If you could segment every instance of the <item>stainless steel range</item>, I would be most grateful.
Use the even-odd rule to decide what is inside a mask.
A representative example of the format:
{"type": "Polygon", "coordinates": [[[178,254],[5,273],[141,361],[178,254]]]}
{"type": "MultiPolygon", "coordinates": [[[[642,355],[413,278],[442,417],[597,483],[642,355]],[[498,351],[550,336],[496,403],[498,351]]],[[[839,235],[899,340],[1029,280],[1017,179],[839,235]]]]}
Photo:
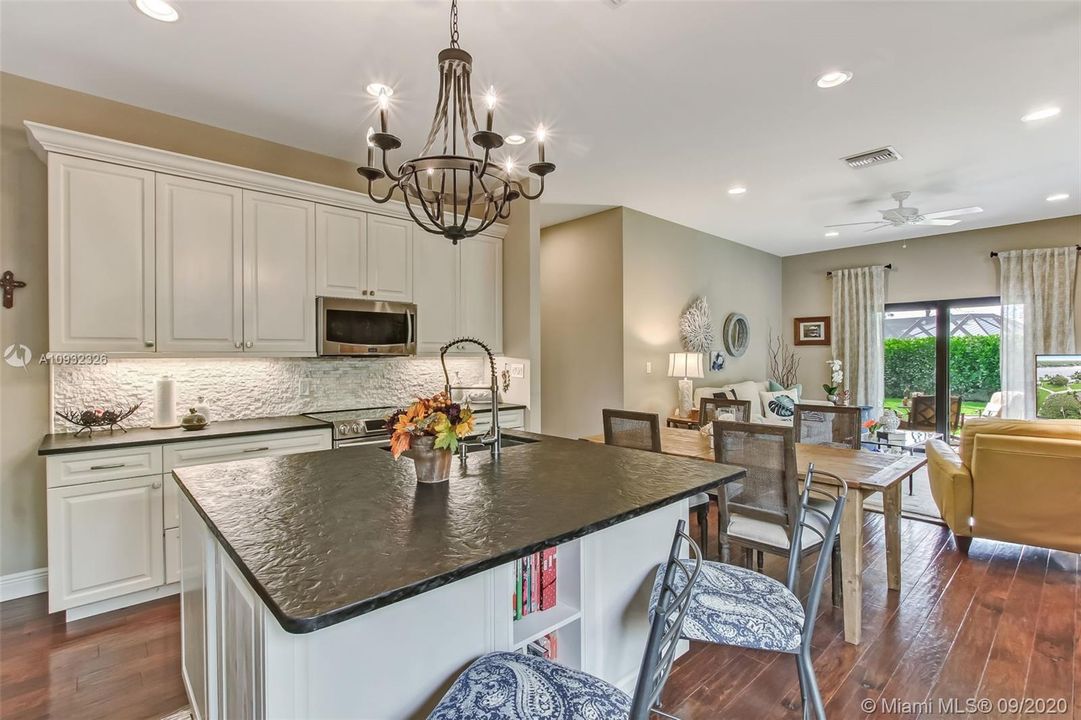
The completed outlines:
{"type": "Polygon", "coordinates": [[[329,423],[332,428],[333,447],[337,448],[360,445],[389,446],[391,429],[386,422],[386,417],[397,408],[391,407],[377,407],[360,409],[327,412],[305,413],[306,416],[329,423]]]}

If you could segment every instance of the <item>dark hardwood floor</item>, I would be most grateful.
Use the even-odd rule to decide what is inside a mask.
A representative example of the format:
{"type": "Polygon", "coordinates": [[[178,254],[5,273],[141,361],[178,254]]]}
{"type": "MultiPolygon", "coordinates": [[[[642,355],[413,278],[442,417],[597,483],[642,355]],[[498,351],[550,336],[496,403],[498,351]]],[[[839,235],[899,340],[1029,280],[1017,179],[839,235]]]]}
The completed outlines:
{"type": "MultiPolygon", "coordinates": [[[[864,642],[858,647],[843,642],[841,613],[824,596],[815,634],[814,663],[831,718],[892,717],[966,717],[965,712],[955,714],[885,706],[887,700],[918,702],[950,698],[989,698],[995,705],[989,713],[972,712],[968,717],[1081,718],[1081,573],[1079,555],[976,540],[967,557],[958,552],[944,527],[905,519],[902,525],[902,591],[887,592],[880,515],[868,518],[865,570],[864,642]],[[996,702],[1010,697],[1065,700],[1065,712],[1004,712],[996,702]],[[865,712],[864,702],[875,702],[875,712],[865,712]]],[[[11,720],[38,718],[137,720],[160,717],[187,704],[179,674],[180,648],[178,602],[174,597],[69,624],[47,614],[44,594],[0,604],[0,718],[11,720]]],[[[801,717],[795,662],[790,656],[696,644],[677,663],[664,694],[664,710],[685,720],[728,718],[743,720],[801,717]]],[[[778,579],[784,573],[781,559],[767,559],[766,571],[778,579]]]]}

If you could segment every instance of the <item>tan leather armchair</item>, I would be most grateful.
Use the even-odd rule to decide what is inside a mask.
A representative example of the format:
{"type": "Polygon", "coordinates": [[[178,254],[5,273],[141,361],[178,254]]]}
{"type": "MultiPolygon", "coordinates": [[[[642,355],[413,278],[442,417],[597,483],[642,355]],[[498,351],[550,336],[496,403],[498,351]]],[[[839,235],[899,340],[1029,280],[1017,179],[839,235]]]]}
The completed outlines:
{"type": "Polygon", "coordinates": [[[993,418],[969,419],[962,429],[959,453],[939,439],[926,444],[931,491],[944,520],[953,532],[959,548],[967,550],[973,536],[1081,553],[1081,420],[1009,420],[993,418]]]}

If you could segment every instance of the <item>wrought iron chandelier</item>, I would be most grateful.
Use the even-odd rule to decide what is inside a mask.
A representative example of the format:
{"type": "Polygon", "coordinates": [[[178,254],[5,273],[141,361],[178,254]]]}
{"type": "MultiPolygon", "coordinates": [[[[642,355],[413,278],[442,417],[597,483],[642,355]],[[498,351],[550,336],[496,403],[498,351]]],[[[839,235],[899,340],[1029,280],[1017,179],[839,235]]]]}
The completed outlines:
{"type": "Polygon", "coordinates": [[[438,54],[440,83],[434,118],[425,144],[419,156],[402,163],[395,172],[388,164],[387,152],[401,147],[401,140],[389,132],[387,119],[391,90],[385,86],[378,89],[379,131],[369,128],[367,136],[367,163],[356,171],[368,181],[367,193],[377,204],[389,201],[397,188],[414,222],[427,232],[442,235],[454,243],[482,232],[498,220],[509,218],[511,201],[522,197],[531,200],[539,198],[544,190],[544,177],[555,170],[555,165],[545,161],[543,125],[537,128],[538,161],[528,166],[528,172],[540,178],[539,190],[531,196],[516,175],[511,158],[504,158],[501,166],[493,163],[492,152],[504,146],[504,138],[492,129],[496,99],[493,88],[486,95],[487,113],[485,130],[480,128],[474,108],[471,87],[472,58],[458,43],[457,0],[451,0],[450,45],[438,54]],[[393,183],[382,198],[372,194],[372,183],[386,177],[393,183]],[[381,153],[381,168],[374,165],[374,151],[377,147],[381,153]]]}

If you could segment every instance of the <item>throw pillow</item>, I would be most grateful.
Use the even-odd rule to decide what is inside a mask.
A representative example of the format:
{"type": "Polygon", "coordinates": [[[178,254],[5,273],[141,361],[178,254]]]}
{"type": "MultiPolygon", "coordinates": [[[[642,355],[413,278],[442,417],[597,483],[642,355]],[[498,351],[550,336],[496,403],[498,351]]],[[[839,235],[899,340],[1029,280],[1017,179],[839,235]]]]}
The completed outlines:
{"type": "Polygon", "coordinates": [[[768,391],[773,392],[778,392],[786,389],[795,391],[797,398],[802,397],[802,384],[797,383],[788,388],[784,388],[782,385],[772,380],[768,380],[768,391]]]}
{"type": "Polygon", "coordinates": [[[763,415],[768,422],[792,422],[795,406],[798,402],[798,397],[795,390],[783,390],[772,392],[760,392],[763,415]]]}
{"type": "Polygon", "coordinates": [[[752,422],[754,417],[764,415],[759,396],[764,387],[764,383],[757,383],[753,381],[747,381],[735,384],[730,387],[729,392],[737,400],[745,400],[751,402],[750,411],[752,422]]]}

